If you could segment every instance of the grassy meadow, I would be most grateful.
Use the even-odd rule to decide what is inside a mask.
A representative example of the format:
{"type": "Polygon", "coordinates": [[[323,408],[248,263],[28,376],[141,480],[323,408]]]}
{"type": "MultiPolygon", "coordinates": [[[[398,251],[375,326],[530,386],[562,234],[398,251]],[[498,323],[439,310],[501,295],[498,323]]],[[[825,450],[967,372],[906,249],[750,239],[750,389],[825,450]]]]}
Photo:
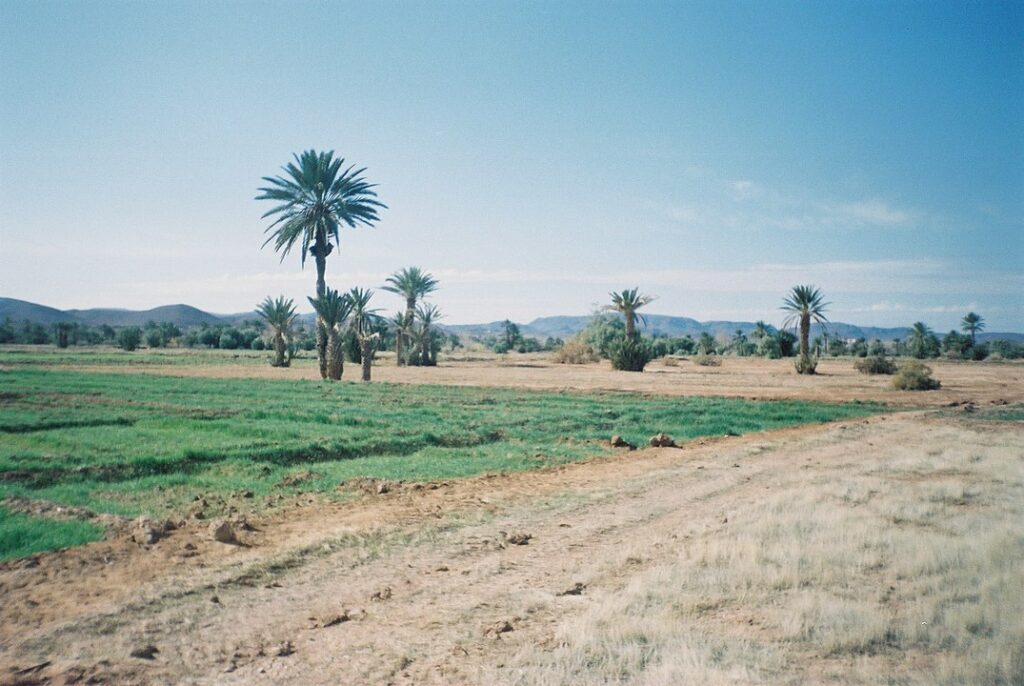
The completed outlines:
{"type": "MultiPolygon", "coordinates": [[[[356,478],[425,481],[557,465],[611,452],[606,440],[615,433],[638,445],[661,430],[678,441],[865,416],[879,409],[873,404],[828,404],[788,401],[762,402],[717,398],[663,398],[621,393],[585,394],[419,385],[328,383],[307,380],[223,379],[90,371],[89,365],[143,365],[170,357],[178,364],[224,362],[223,356],[168,354],[121,355],[112,352],[56,354],[3,351],[0,362],[0,500],[17,496],[124,516],[184,516],[198,497],[223,495],[205,506],[205,516],[215,516],[229,505],[256,510],[278,495],[306,491],[336,495],[339,484],[356,478]]],[[[38,528],[54,530],[49,538],[34,537],[36,549],[68,546],[101,536],[99,526],[69,526],[80,522],[43,520],[3,510],[0,559],[27,554],[24,532],[38,528]]]]}

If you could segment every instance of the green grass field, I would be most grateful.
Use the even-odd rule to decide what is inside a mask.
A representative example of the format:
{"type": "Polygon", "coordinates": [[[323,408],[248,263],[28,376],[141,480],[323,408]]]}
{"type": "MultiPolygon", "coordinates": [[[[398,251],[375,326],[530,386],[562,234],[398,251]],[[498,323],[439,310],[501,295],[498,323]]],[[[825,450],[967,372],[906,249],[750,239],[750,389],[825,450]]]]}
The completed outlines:
{"type": "MultiPolygon", "coordinates": [[[[0,499],[16,495],[125,516],[182,514],[197,495],[252,491],[251,507],[258,508],[264,496],[303,490],[333,494],[340,483],[358,477],[423,481],[560,464],[611,452],[606,440],[616,432],[635,444],[662,430],[680,441],[708,435],[739,434],[766,429],[866,416],[879,408],[868,404],[827,405],[803,402],[760,402],[715,398],[664,398],[625,394],[582,394],[457,387],[239,379],[229,380],[67,370],[15,362],[5,353],[0,371],[0,499]],[[300,471],[304,477],[296,486],[281,485],[300,471]]],[[[26,554],[24,538],[48,522],[5,512],[0,540],[0,559],[26,554]]],[[[99,529],[86,527],[62,534],[55,545],[38,541],[37,549],[81,542],[100,535],[99,529]]]]}

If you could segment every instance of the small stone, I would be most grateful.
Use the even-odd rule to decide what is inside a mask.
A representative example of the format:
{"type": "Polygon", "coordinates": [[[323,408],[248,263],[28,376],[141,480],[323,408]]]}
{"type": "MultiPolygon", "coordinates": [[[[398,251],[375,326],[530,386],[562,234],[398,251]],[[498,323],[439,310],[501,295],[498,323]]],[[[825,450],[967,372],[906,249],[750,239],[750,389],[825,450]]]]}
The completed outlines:
{"type": "Polygon", "coordinates": [[[504,536],[507,543],[514,545],[527,545],[532,538],[532,534],[524,532],[514,532],[510,534],[506,534],[505,532],[501,532],[504,536]]]}
{"type": "Polygon", "coordinates": [[[377,591],[371,595],[370,599],[374,601],[382,601],[390,599],[392,596],[392,590],[390,586],[386,586],[377,591]]]}
{"type": "Polygon", "coordinates": [[[586,587],[586,585],[577,581],[572,587],[556,594],[556,595],[561,596],[578,596],[582,594],[586,587]]]}
{"type": "Polygon", "coordinates": [[[499,639],[501,634],[510,632],[514,630],[510,622],[506,620],[501,620],[485,629],[484,634],[487,637],[493,639],[499,639]]]}
{"type": "Polygon", "coordinates": [[[294,645],[290,640],[284,641],[275,648],[274,653],[276,656],[283,657],[291,655],[295,653],[295,649],[294,645]]]}
{"type": "Polygon", "coordinates": [[[154,660],[156,654],[160,651],[155,645],[149,644],[134,649],[130,652],[130,656],[139,659],[154,660]]]}
{"type": "Polygon", "coordinates": [[[238,540],[234,529],[229,522],[222,520],[216,520],[211,523],[209,530],[211,537],[216,541],[227,544],[237,544],[238,540]]]}

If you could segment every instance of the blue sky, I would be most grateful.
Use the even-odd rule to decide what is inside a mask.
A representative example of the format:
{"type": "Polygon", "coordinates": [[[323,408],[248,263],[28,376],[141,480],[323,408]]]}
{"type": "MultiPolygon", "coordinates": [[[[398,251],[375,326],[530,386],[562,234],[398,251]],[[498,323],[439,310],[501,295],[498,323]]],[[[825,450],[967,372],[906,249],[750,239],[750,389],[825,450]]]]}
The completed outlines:
{"type": "MultiPolygon", "coordinates": [[[[314,270],[262,248],[265,206],[253,199],[260,182],[304,148],[329,149],[363,167],[389,208],[376,228],[347,231],[326,272],[332,287],[377,286],[400,266],[420,265],[441,279],[435,301],[453,323],[588,312],[612,290],[635,286],[658,296],[650,311],[708,319],[781,321],[780,301],[791,285],[811,282],[825,291],[833,320],[885,326],[924,321],[940,331],[954,327],[969,309],[983,314],[990,330],[1024,330],[1024,5],[1019,2],[461,3],[203,2],[0,2],[0,294],[61,307],[147,307],[183,301],[217,313],[247,310],[267,295],[283,293],[302,302],[313,289],[314,270]]],[[[381,292],[378,305],[396,310],[399,300],[381,292]]]]}

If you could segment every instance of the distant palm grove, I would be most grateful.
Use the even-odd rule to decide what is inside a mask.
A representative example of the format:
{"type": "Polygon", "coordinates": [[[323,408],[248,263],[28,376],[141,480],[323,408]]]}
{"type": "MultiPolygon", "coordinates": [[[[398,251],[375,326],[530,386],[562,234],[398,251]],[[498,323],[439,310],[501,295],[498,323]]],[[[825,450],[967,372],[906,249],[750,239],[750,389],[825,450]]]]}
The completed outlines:
{"type": "MultiPolygon", "coordinates": [[[[269,295],[255,307],[254,315],[228,324],[202,323],[183,329],[173,322],[148,321],[144,326],[89,325],[65,320],[48,326],[31,320],[0,322],[0,344],[115,345],[124,350],[171,347],[270,350],[270,365],[287,368],[298,354],[315,351],[322,379],[341,380],[345,361],[359,364],[361,380],[371,381],[372,362],[379,351],[394,350],[396,366],[436,366],[439,352],[463,346],[462,340],[439,325],[443,311],[427,300],[440,286],[431,274],[416,266],[399,268],[379,287],[404,299],[404,308],[388,317],[372,304],[374,290],[356,285],[345,291],[327,286],[327,259],[341,252],[341,228],[374,227],[386,205],[378,199],[375,186],[364,178],[365,171],[328,152],[308,150],[294,156],[278,176],[266,177],[255,199],[275,203],[262,217],[271,220],[263,246],[272,245],[283,261],[295,250],[303,267],[308,258],[315,266],[315,279],[308,302],[314,313],[312,321],[298,314],[294,300],[269,295]]],[[[616,370],[639,372],[653,359],[693,355],[698,364],[715,365],[722,356],[780,358],[793,357],[797,373],[814,374],[819,358],[845,356],[861,358],[907,357],[982,360],[992,356],[1008,359],[1024,357],[1024,346],[1008,340],[978,341],[986,325],[983,316],[970,311],[961,320],[960,330],[951,330],[941,338],[923,322],[914,322],[905,337],[888,340],[851,339],[829,334],[824,295],[816,286],[798,285],[782,298],[783,326],[780,330],[762,321],[729,333],[671,336],[654,331],[645,336],[638,326],[646,323],[641,309],[656,299],[636,287],[610,293],[610,303],[593,314],[585,328],[568,339],[524,337],[516,323],[506,319],[497,332],[472,336],[473,344],[500,354],[549,351],[557,363],[585,363],[607,358],[616,370]]],[[[890,365],[880,360],[873,368],[884,369],[890,365]]]]}

